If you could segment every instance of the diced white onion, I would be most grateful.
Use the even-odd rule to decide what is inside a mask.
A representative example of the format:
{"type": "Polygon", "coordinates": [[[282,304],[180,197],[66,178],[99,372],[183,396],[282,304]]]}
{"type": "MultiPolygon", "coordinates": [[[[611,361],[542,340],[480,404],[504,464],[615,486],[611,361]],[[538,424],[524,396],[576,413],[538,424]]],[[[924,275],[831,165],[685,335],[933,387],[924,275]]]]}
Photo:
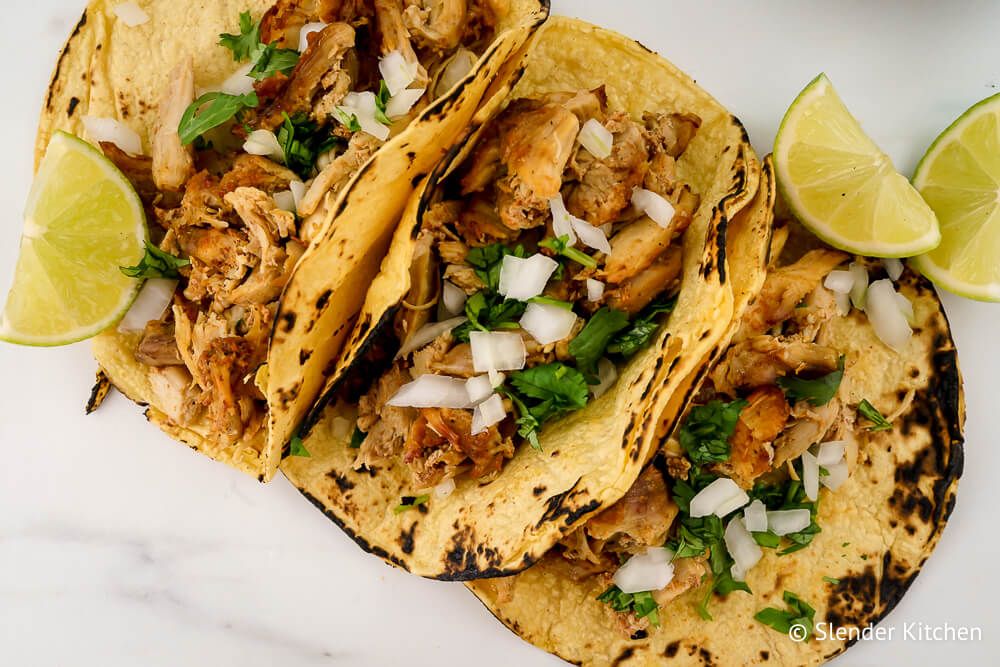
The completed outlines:
{"type": "Polygon", "coordinates": [[[474,370],[479,373],[494,371],[520,370],[525,367],[526,351],[523,339],[519,333],[474,331],[469,334],[474,370]]]}
{"type": "Polygon", "coordinates": [[[124,317],[119,324],[118,331],[125,333],[142,331],[150,320],[159,320],[171,303],[178,281],[173,279],[147,279],[143,285],[137,297],[124,317]]]}
{"type": "Polygon", "coordinates": [[[724,540],[727,550],[734,560],[734,564],[731,571],[733,578],[739,581],[743,581],[747,571],[759,562],[763,554],[762,550],[742,522],[741,518],[737,516],[731,519],[724,532],[724,540]]]}
{"type": "Polygon", "coordinates": [[[550,211],[553,217],[553,233],[556,238],[568,237],[567,246],[574,246],[577,240],[573,227],[572,220],[573,218],[566,208],[561,193],[549,200],[550,211]]]}
{"type": "Polygon", "coordinates": [[[768,527],[770,531],[779,536],[785,535],[801,531],[807,528],[811,523],[811,515],[809,509],[794,509],[790,510],[780,510],[767,512],[768,527]]]}
{"type": "Polygon", "coordinates": [[[767,514],[766,507],[761,500],[755,499],[744,509],[744,522],[747,530],[753,532],[764,532],[768,530],[767,514]]]}
{"type": "Polygon", "coordinates": [[[634,593],[660,590],[669,584],[674,577],[673,552],[664,547],[649,547],[644,551],[633,556],[613,574],[613,583],[624,593],[634,593]]]}
{"type": "Polygon", "coordinates": [[[123,123],[114,119],[89,116],[83,116],[82,121],[88,138],[95,143],[104,142],[111,142],[127,153],[134,155],[143,155],[141,137],[133,130],[123,123]]]}
{"type": "Polygon", "coordinates": [[[904,266],[901,260],[897,258],[887,258],[882,260],[885,269],[889,278],[894,281],[898,280],[904,271],[904,266]]]}
{"type": "Polygon", "coordinates": [[[147,23],[150,19],[147,13],[143,10],[133,1],[118,4],[114,6],[113,10],[118,19],[122,21],[127,27],[135,27],[147,23]]]}
{"type": "Polygon", "coordinates": [[[601,229],[590,224],[580,219],[571,216],[571,220],[574,231],[581,242],[585,245],[606,254],[610,254],[611,248],[610,244],[605,234],[601,229]]]}
{"type": "Polygon", "coordinates": [[[292,193],[295,205],[295,212],[297,212],[299,204],[305,195],[308,188],[304,182],[296,180],[292,180],[289,185],[291,193],[292,193]]]}
{"type": "Polygon", "coordinates": [[[849,272],[853,275],[854,279],[853,285],[850,294],[851,301],[855,308],[861,309],[865,308],[869,279],[867,269],[862,265],[856,262],[852,262],[849,266],[849,272]]]}
{"type": "Polygon", "coordinates": [[[494,385],[491,381],[488,375],[479,375],[471,377],[466,380],[466,386],[470,402],[470,404],[475,405],[489,398],[494,393],[494,385]]]}
{"type": "Polygon", "coordinates": [[[844,270],[834,270],[827,275],[824,281],[824,287],[838,294],[849,294],[854,286],[854,280],[855,276],[850,271],[844,270]]]}
{"type": "Polygon", "coordinates": [[[605,284],[602,282],[592,278],[588,278],[586,281],[587,292],[589,301],[594,302],[599,301],[603,296],[605,289],[605,284]]]}
{"type": "Polygon", "coordinates": [[[434,407],[447,408],[467,408],[469,403],[465,380],[453,377],[431,374],[425,374],[420,376],[415,380],[403,386],[387,401],[386,405],[397,407],[430,408],[434,407]]]}
{"type": "Polygon", "coordinates": [[[874,282],[869,287],[865,311],[876,334],[885,344],[897,351],[902,350],[911,338],[912,331],[901,308],[891,281],[887,279],[883,279],[874,282]]]}
{"type": "Polygon", "coordinates": [[[409,62],[399,50],[395,50],[380,58],[378,67],[390,95],[394,96],[408,87],[417,77],[419,66],[418,62],[409,62]]]}
{"type": "Polygon", "coordinates": [[[494,394],[475,407],[471,427],[471,434],[474,435],[487,431],[490,427],[502,421],[507,415],[502,399],[499,394],[494,394]]]}
{"type": "Polygon", "coordinates": [[[336,440],[348,440],[353,433],[357,423],[338,415],[331,420],[331,433],[336,440]]]}
{"type": "Polygon", "coordinates": [[[412,89],[408,88],[401,91],[390,98],[386,106],[386,115],[392,119],[399,118],[407,115],[413,107],[421,98],[424,94],[427,88],[412,89]]]}
{"type": "Polygon", "coordinates": [[[309,45],[308,36],[314,33],[319,32],[326,28],[327,24],[323,22],[311,22],[304,25],[300,28],[298,50],[301,53],[306,51],[309,45]]]}
{"type": "Polygon", "coordinates": [[[449,281],[444,281],[442,289],[442,302],[447,313],[453,315],[457,315],[463,311],[467,298],[466,293],[456,285],[449,281]]]}
{"type": "Polygon", "coordinates": [[[803,489],[810,500],[814,501],[818,498],[819,482],[819,466],[816,457],[806,450],[801,457],[803,471],[802,476],[803,489]]]}
{"type": "Polygon", "coordinates": [[[826,467],[837,463],[843,460],[847,443],[844,441],[832,441],[826,442],[819,445],[816,458],[818,465],[826,467]]]}
{"type": "Polygon", "coordinates": [[[840,315],[845,316],[849,314],[851,310],[851,300],[849,294],[843,294],[835,292],[833,294],[838,311],[840,315]]]}
{"type": "Polygon", "coordinates": [[[390,136],[390,128],[376,120],[376,112],[377,108],[375,94],[370,91],[360,92],[350,92],[345,96],[341,105],[336,107],[337,112],[349,118],[353,116],[357,121],[362,131],[384,142],[390,136]]]}
{"type": "Polygon", "coordinates": [[[297,211],[294,194],[290,190],[274,193],[273,198],[278,207],[282,210],[293,213],[297,211]]]}
{"type": "Polygon", "coordinates": [[[900,310],[907,322],[911,327],[916,325],[916,320],[912,302],[904,295],[898,292],[897,291],[896,296],[897,303],[900,310]]]}
{"type": "Polygon", "coordinates": [[[540,254],[535,254],[525,259],[509,255],[505,256],[502,262],[499,283],[499,291],[501,295],[511,299],[526,301],[542,293],[551,276],[555,272],[559,265],[555,260],[540,254]]]}
{"type": "Polygon", "coordinates": [[[721,477],[712,482],[693,497],[690,502],[690,515],[696,518],[714,514],[720,518],[733,511],[747,504],[749,497],[732,479],[721,477]]]}
{"type": "Polygon", "coordinates": [[[401,347],[395,358],[401,358],[423,347],[437,338],[446,332],[451,330],[467,321],[465,316],[457,317],[438,322],[430,323],[425,325],[416,331],[401,347]]]}
{"type": "Polygon", "coordinates": [[[614,227],[614,223],[609,222],[604,224],[599,227],[605,234],[606,237],[611,237],[613,232],[614,227]]]}
{"type": "Polygon", "coordinates": [[[610,156],[613,144],[613,134],[596,119],[589,119],[583,126],[579,132],[578,139],[582,146],[596,158],[603,159],[610,156]]]}
{"type": "Polygon", "coordinates": [[[849,469],[845,460],[835,464],[824,466],[828,474],[820,477],[820,482],[832,491],[836,491],[847,479],[849,474],[849,469]]]}
{"type": "Polygon", "coordinates": [[[537,342],[543,345],[557,342],[569,336],[577,320],[577,316],[573,311],[556,305],[537,303],[529,303],[519,323],[522,328],[534,337],[537,342]]]}
{"type": "Polygon", "coordinates": [[[478,59],[475,53],[464,48],[460,48],[451,58],[446,65],[435,86],[435,97],[439,97],[445,94],[468,74],[471,72],[478,59]]]}
{"type": "Polygon", "coordinates": [[[654,192],[641,188],[637,187],[633,189],[631,200],[632,204],[638,209],[643,212],[657,224],[665,229],[668,226],[674,215],[674,207],[670,202],[660,195],[654,192]]]}
{"type": "Polygon", "coordinates": [[[450,477],[434,487],[434,495],[438,497],[446,497],[452,494],[457,486],[454,478],[450,477]]]}
{"type": "Polygon", "coordinates": [[[276,135],[271,130],[255,130],[248,137],[243,146],[244,151],[248,154],[267,157],[275,161],[284,163],[285,158],[284,151],[277,139],[276,135]]]}
{"type": "Polygon", "coordinates": [[[591,392],[595,398],[599,398],[607,392],[617,379],[618,373],[615,364],[608,359],[603,358],[598,361],[597,367],[599,384],[590,386],[591,392]]]}
{"type": "Polygon", "coordinates": [[[254,79],[249,76],[249,72],[253,67],[254,63],[248,63],[242,66],[221,84],[220,89],[223,92],[232,95],[239,95],[248,94],[254,91],[254,79]]]}

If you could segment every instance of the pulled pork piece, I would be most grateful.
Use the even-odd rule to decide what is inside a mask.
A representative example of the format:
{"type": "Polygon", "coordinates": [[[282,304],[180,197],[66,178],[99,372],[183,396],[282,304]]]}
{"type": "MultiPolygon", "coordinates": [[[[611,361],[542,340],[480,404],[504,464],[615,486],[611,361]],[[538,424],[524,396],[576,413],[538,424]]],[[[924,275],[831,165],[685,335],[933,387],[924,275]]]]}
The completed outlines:
{"type": "Polygon", "coordinates": [[[415,488],[425,488],[437,485],[446,479],[456,476],[467,459],[471,461],[472,467],[468,474],[479,481],[498,474],[504,461],[513,456],[514,448],[511,438],[501,434],[497,425],[492,426],[482,433],[471,435],[472,412],[447,408],[424,408],[419,410],[419,416],[411,427],[404,448],[403,461],[411,466],[415,488]]]}
{"type": "Polygon", "coordinates": [[[300,180],[295,173],[283,166],[265,157],[246,154],[241,154],[235,160],[230,170],[224,174],[219,183],[219,195],[223,196],[241,187],[253,187],[272,195],[277,192],[288,190],[290,182],[300,180]]]}
{"type": "Polygon", "coordinates": [[[651,465],[646,468],[625,495],[617,502],[585,523],[586,534],[596,540],[615,543],[613,548],[618,551],[634,551],[644,547],[662,545],[672,524],[680,510],[671,497],[663,475],[656,467],[651,465]]]}
{"type": "Polygon", "coordinates": [[[840,418],[842,405],[839,399],[835,398],[823,406],[813,407],[805,401],[798,401],[791,410],[792,423],[778,437],[774,443],[774,452],[773,465],[776,469],[786,462],[796,459],[811,446],[824,441],[826,434],[840,418]]]}
{"type": "Polygon", "coordinates": [[[193,302],[211,299],[227,304],[220,309],[230,306],[229,295],[237,288],[256,265],[258,260],[248,249],[249,238],[243,231],[230,228],[194,227],[182,227],[176,234],[177,245],[192,261],[188,284],[184,291],[185,298],[193,302]]]}
{"type": "Polygon", "coordinates": [[[792,315],[797,305],[820,284],[827,274],[850,257],[846,253],[827,249],[816,249],[805,254],[796,262],[769,272],[761,292],[744,317],[741,328],[733,340],[737,342],[766,332],[776,325],[783,322],[792,315]]]}
{"type": "Polygon", "coordinates": [[[698,116],[688,113],[657,113],[647,112],[643,114],[643,119],[650,141],[654,143],[656,147],[671,157],[678,158],[683,153],[701,125],[701,120],[698,116]]]}
{"type": "Polygon", "coordinates": [[[511,229],[505,225],[491,202],[483,197],[474,197],[462,210],[456,228],[466,242],[473,246],[481,246],[496,242],[507,242],[517,237],[517,231],[511,229]]]}
{"type": "Polygon", "coordinates": [[[453,49],[459,45],[466,24],[467,4],[466,0],[405,0],[406,7],[402,16],[403,22],[418,47],[438,52],[442,52],[453,49]]]}
{"type": "Polygon", "coordinates": [[[699,197],[686,190],[675,207],[674,216],[666,227],[662,227],[647,216],[642,217],[626,226],[612,237],[610,241],[612,249],[606,260],[602,277],[611,284],[620,284],[645,270],[670,247],[672,242],[686,230],[699,203],[699,197]]]}
{"type": "Polygon", "coordinates": [[[135,189],[144,205],[149,206],[153,204],[160,194],[152,174],[152,159],[145,156],[133,156],[119,148],[116,144],[109,142],[100,142],[100,147],[105,156],[123,173],[135,189]]]}
{"type": "Polygon", "coordinates": [[[734,432],[729,441],[731,446],[731,455],[729,459],[714,466],[717,472],[734,480],[741,487],[747,489],[751,488],[756,478],[770,470],[773,453],[772,443],[784,430],[790,414],[790,408],[781,389],[776,386],[767,386],[756,390],[747,399],[748,403],[740,413],[734,432]]]}
{"type": "Polygon", "coordinates": [[[815,341],[824,325],[831,320],[840,315],[833,292],[822,286],[817,286],[806,298],[802,306],[795,308],[789,322],[791,331],[785,333],[788,337],[808,342],[815,341]]]}
{"type": "MultiPolygon", "coordinates": [[[[344,152],[331,161],[316,177],[297,208],[303,217],[312,215],[328,200],[335,197],[377,150],[383,143],[365,132],[358,132],[352,135],[344,152]]],[[[308,235],[310,239],[316,232],[312,229],[308,235]]]]}
{"type": "Polygon", "coordinates": [[[135,352],[135,359],[141,363],[155,367],[176,366],[184,364],[179,352],[176,342],[173,322],[169,323],[158,320],[153,320],[147,323],[135,352]]]}
{"type": "Polygon", "coordinates": [[[681,558],[673,561],[674,569],[674,576],[670,583],[662,589],[653,592],[652,595],[657,604],[662,607],[689,590],[694,589],[701,585],[704,577],[708,572],[704,556],[681,558]]]}
{"type": "Polygon", "coordinates": [[[357,9],[350,0],[278,0],[263,16],[261,22],[261,41],[265,44],[277,43],[277,47],[297,49],[299,44],[298,37],[301,29],[306,23],[317,22],[332,23],[338,21],[348,21],[356,15],[357,9]]]}
{"type": "Polygon", "coordinates": [[[635,315],[652,302],[661,294],[672,291],[683,269],[683,249],[678,245],[672,245],[651,265],[619,286],[605,292],[604,301],[613,308],[624,311],[630,315],[635,315]]]}
{"type": "Polygon", "coordinates": [[[194,101],[194,83],[193,60],[191,56],[187,56],[170,72],[168,85],[159,102],[157,120],[152,139],[152,176],[159,190],[178,192],[194,173],[193,147],[182,145],[178,130],[182,118],[186,110],[194,101]]]}
{"type": "Polygon", "coordinates": [[[502,173],[503,168],[501,162],[501,143],[497,123],[491,123],[479,139],[472,155],[469,159],[461,180],[462,194],[465,195],[486,190],[502,173]]]}
{"type": "Polygon", "coordinates": [[[197,386],[193,384],[191,376],[185,369],[177,366],[155,367],[150,369],[148,376],[152,402],[160,408],[172,422],[181,426],[187,426],[193,424],[202,412],[203,393],[197,386]]]}
{"type": "Polygon", "coordinates": [[[404,385],[412,380],[410,374],[398,362],[385,372],[358,403],[359,409],[357,427],[367,435],[359,450],[354,466],[357,470],[363,466],[371,466],[399,453],[402,449],[417,412],[413,409],[385,406],[386,402],[404,385]]]}
{"type": "Polygon", "coordinates": [[[563,172],[572,154],[580,127],[579,119],[561,103],[549,102],[542,100],[519,100],[513,103],[500,122],[501,160],[507,171],[507,176],[497,182],[497,208],[504,225],[516,230],[532,228],[544,224],[548,216],[549,206],[548,201],[560,193],[563,172]]]}
{"type": "Polygon", "coordinates": [[[777,378],[791,373],[796,374],[804,372],[823,374],[831,372],[837,368],[838,354],[836,350],[816,344],[770,336],[760,335],[742,341],[730,347],[724,358],[710,374],[717,391],[735,396],[738,389],[747,389],[774,384],[777,378]]]}
{"type": "Polygon", "coordinates": [[[229,336],[212,340],[198,360],[199,374],[209,379],[210,385],[205,388],[210,401],[209,412],[215,433],[221,441],[227,444],[235,443],[244,433],[243,411],[239,405],[237,387],[244,384],[244,379],[253,366],[253,351],[248,342],[241,338],[229,336]]]}

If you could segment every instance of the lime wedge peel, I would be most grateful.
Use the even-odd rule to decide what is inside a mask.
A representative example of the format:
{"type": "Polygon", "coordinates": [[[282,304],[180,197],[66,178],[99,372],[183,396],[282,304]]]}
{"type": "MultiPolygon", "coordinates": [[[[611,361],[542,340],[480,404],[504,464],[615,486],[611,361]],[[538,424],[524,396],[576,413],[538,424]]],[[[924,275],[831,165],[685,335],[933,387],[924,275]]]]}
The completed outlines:
{"type": "Polygon", "coordinates": [[[774,148],[774,156],[779,188],[796,217],[815,234],[832,246],[860,255],[903,258],[925,252],[937,246],[941,238],[935,215],[907,180],[895,170],[889,157],[877,147],[846,108],[825,74],[820,74],[801,91],[787,111],[778,130],[774,148]]]}
{"type": "Polygon", "coordinates": [[[142,258],[148,233],[142,204],[130,182],[98,149],[68,133],[55,133],[37,173],[28,198],[15,278],[0,320],[0,340],[31,346],[57,346],[85,340],[116,324],[128,310],[140,288],[142,281],[124,276],[118,267],[134,265],[142,258]]]}
{"type": "Polygon", "coordinates": [[[1000,302],[1000,93],[974,104],[940,134],[931,145],[915,170],[913,184],[938,215],[942,231],[942,242],[937,248],[910,261],[914,267],[942,288],[973,300],[1000,302]]]}

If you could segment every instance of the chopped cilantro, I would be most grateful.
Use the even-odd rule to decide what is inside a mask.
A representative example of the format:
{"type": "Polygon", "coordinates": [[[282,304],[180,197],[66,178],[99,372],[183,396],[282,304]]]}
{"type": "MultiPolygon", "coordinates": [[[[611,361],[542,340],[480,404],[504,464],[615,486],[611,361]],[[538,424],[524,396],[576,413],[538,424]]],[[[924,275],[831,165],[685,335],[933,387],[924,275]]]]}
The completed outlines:
{"type": "Polygon", "coordinates": [[[542,295],[536,296],[529,299],[529,303],[536,303],[546,305],[550,305],[569,310],[573,310],[573,303],[542,295]]]}
{"type": "Polygon", "coordinates": [[[357,132],[361,130],[360,122],[355,114],[349,114],[341,109],[339,108],[333,108],[333,117],[350,132],[357,132]]]}
{"type": "Polygon", "coordinates": [[[414,509],[428,502],[430,497],[428,493],[424,495],[414,496],[403,496],[399,505],[395,507],[393,511],[397,515],[409,510],[414,509]]]}
{"type": "Polygon", "coordinates": [[[858,406],[857,410],[860,415],[872,423],[867,430],[872,431],[892,430],[892,423],[883,416],[880,411],[871,404],[867,399],[863,399],[858,406]]]}
{"type": "Polygon", "coordinates": [[[284,152],[286,166],[304,179],[311,177],[317,157],[334,147],[338,140],[328,131],[322,129],[305,114],[297,114],[291,117],[286,114],[284,122],[278,130],[276,137],[284,152]]]}
{"type": "Polygon", "coordinates": [[[628,326],[628,316],[623,312],[606,307],[602,307],[590,319],[581,331],[569,344],[569,352],[575,359],[578,368],[587,375],[592,384],[596,384],[596,370],[598,361],[603,355],[614,335],[628,326]]]}
{"type": "Polygon", "coordinates": [[[470,249],[466,258],[466,262],[473,267],[476,275],[483,283],[487,290],[498,293],[499,287],[501,270],[504,256],[511,255],[521,258],[526,256],[525,249],[520,245],[512,249],[500,243],[496,243],[470,249]]]}
{"type": "Polygon", "coordinates": [[[386,114],[387,105],[391,96],[386,83],[383,79],[380,83],[379,90],[375,97],[376,104],[375,119],[379,122],[387,126],[391,126],[392,122],[386,114]]]}
{"type": "Polygon", "coordinates": [[[728,403],[718,400],[713,400],[706,404],[692,408],[679,433],[679,441],[692,463],[699,465],[729,460],[730,454],[729,438],[733,435],[740,413],[747,404],[746,400],[738,399],[728,403]]]}
{"type": "Polygon", "coordinates": [[[260,44],[260,23],[254,23],[250,12],[242,12],[239,19],[240,34],[232,34],[224,33],[220,35],[220,45],[231,50],[235,61],[240,62],[248,60],[260,44]]]}
{"type": "Polygon", "coordinates": [[[148,241],[145,241],[145,253],[138,265],[129,267],[119,267],[121,272],[128,277],[144,279],[155,278],[162,278],[175,279],[179,277],[178,269],[190,265],[190,260],[177,257],[160,249],[148,241]]]}
{"type": "Polygon", "coordinates": [[[812,634],[815,611],[810,605],[793,593],[785,591],[783,595],[783,599],[787,606],[786,611],[774,608],[764,608],[753,617],[760,622],[783,634],[787,634],[796,626],[802,626],[806,631],[800,635],[795,635],[794,639],[801,641],[806,639],[812,634]]]}
{"type": "Polygon", "coordinates": [[[514,300],[504,299],[500,294],[484,291],[475,293],[467,299],[465,306],[465,313],[468,321],[461,324],[451,331],[453,336],[458,342],[468,342],[470,332],[474,330],[489,331],[500,329],[513,329],[519,326],[518,321],[526,309],[526,303],[514,300]]]}
{"type": "Polygon", "coordinates": [[[220,92],[211,92],[203,95],[193,102],[184,113],[178,127],[178,132],[183,145],[189,145],[206,132],[227,122],[249,108],[256,108],[260,102],[255,92],[242,95],[232,95],[220,92]]]}
{"type": "Polygon", "coordinates": [[[302,438],[297,435],[290,440],[290,455],[298,457],[311,457],[310,452],[305,447],[302,438]]]}
{"type": "Polygon", "coordinates": [[[360,429],[357,425],[351,437],[349,447],[353,449],[357,449],[361,447],[367,436],[367,434],[360,429]]]}
{"type": "Polygon", "coordinates": [[[261,44],[253,53],[254,65],[248,73],[251,78],[258,81],[275,75],[279,73],[288,74],[294,69],[298,62],[300,53],[296,50],[279,48],[274,44],[265,45],[261,44]]]}
{"type": "Polygon", "coordinates": [[[632,612],[639,618],[648,618],[651,625],[659,627],[658,605],[650,592],[624,593],[617,586],[613,585],[596,598],[599,601],[609,604],[614,611],[622,613],[632,612]]]}
{"type": "Polygon", "coordinates": [[[787,398],[792,402],[800,400],[807,400],[812,406],[817,407],[827,404],[836,394],[844,374],[844,357],[840,356],[838,363],[837,370],[815,379],[804,379],[792,376],[781,377],[777,381],[778,386],[782,388],[787,398]]]}
{"type": "Polygon", "coordinates": [[[627,359],[649,344],[659,328],[658,319],[660,315],[672,312],[676,304],[676,299],[672,298],[665,301],[657,302],[646,307],[632,323],[630,328],[622,332],[614,338],[608,348],[608,352],[621,355],[627,359]]]}
{"type": "Polygon", "coordinates": [[[569,246],[569,235],[564,235],[557,238],[547,238],[540,242],[539,246],[549,249],[566,258],[589,268],[597,268],[597,261],[593,258],[580,250],[569,246]]]}
{"type": "Polygon", "coordinates": [[[841,581],[839,578],[835,578],[827,576],[823,576],[822,579],[824,582],[829,583],[835,585],[839,585],[841,581]]]}
{"type": "Polygon", "coordinates": [[[536,448],[540,448],[537,432],[545,422],[561,415],[584,407],[588,401],[589,389],[583,374],[571,367],[559,362],[555,362],[512,373],[509,380],[512,387],[505,387],[500,391],[512,399],[518,414],[519,434],[526,439],[536,448]]]}
{"type": "Polygon", "coordinates": [[[816,520],[818,511],[818,502],[809,501],[801,481],[789,479],[784,486],[759,483],[748,493],[752,499],[760,499],[770,511],[798,509],[810,509],[811,521],[809,526],[801,531],[783,536],[791,545],[778,552],[779,556],[787,555],[806,547],[821,530],[816,520]]]}

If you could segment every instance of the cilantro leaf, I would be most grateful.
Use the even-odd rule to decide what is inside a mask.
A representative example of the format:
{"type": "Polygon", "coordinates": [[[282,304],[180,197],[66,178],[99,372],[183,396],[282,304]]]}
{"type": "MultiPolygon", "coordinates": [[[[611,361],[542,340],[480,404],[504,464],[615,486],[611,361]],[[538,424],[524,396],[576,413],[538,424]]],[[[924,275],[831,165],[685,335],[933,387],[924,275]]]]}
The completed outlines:
{"type": "Polygon", "coordinates": [[[508,397],[514,405],[518,416],[514,421],[518,427],[518,435],[528,441],[534,449],[541,451],[541,447],[538,435],[538,431],[541,426],[541,422],[534,416],[521,398],[514,391],[502,386],[497,388],[498,392],[508,397]]]}
{"type": "Polygon", "coordinates": [[[357,426],[352,434],[350,442],[349,447],[353,449],[359,449],[368,435],[357,426]]]}
{"type": "Polygon", "coordinates": [[[729,460],[730,448],[729,440],[733,435],[740,413],[747,404],[742,398],[728,403],[718,400],[713,400],[706,404],[692,408],[679,433],[679,441],[692,463],[699,465],[729,460]]]}
{"type": "Polygon", "coordinates": [[[235,61],[241,62],[250,58],[260,43],[260,23],[254,23],[250,12],[242,12],[239,19],[240,34],[230,34],[226,33],[220,34],[220,45],[231,50],[235,61]]]}
{"type": "Polygon", "coordinates": [[[489,245],[470,249],[466,258],[466,262],[473,267],[476,275],[483,283],[488,291],[499,292],[500,274],[504,256],[511,255],[521,258],[526,257],[525,249],[520,245],[512,249],[507,247],[501,243],[494,243],[489,245]]]}
{"type": "Polygon", "coordinates": [[[892,430],[892,423],[885,418],[878,409],[873,406],[867,399],[863,399],[858,406],[857,410],[860,415],[872,423],[867,430],[875,432],[877,431],[892,430]]]}
{"type": "Polygon", "coordinates": [[[653,303],[642,311],[638,317],[633,321],[631,327],[614,338],[608,348],[608,352],[621,355],[628,358],[634,355],[648,345],[660,327],[658,320],[660,315],[671,313],[676,305],[676,299],[672,298],[665,301],[653,303]]]}
{"type": "Polygon", "coordinates": [[[360,122],[355,114],[349,114],[341,109],[339,108],[334,108],[332,113],[335,119],[349,131],[352,132],[357,132],[361,130],[360,122]]]}
{"type": "Polygon", "coordinates": [[[769,531],[761,531],[759,532],[752,532],[751,534],[758,545],[766,548],[777,549],[780,545],[781,537],[769,531]]]}
{"type": "Polygon", "coordinates": [[[595,379],[597,363],[604,354],[610,342],[614,335],[628,326],[628,317],[624,312],[605,307],[603,307],[594,314],[576,337],[570,342],[569,353],[576,359],[577,367],[591,379],[595,379]]]}
{"type": "Polygon", "coordinates": [[[510,380],[515,389],[522,395],[549,403],[553,415],[582,408],[586,405],[589,393],[589,389],[583,376],[579,371],[559,362],[555,362],[518,371],[512,374],[510,380]]]}
{"type": "Polygon", "coordinates": [[[322,154],[328,151],[336,145],[338,141],[330,132],[321,128],[305,114],[297,114],[291,117],[285,114],[285,119],[282,125],[278,130],[276,137],[284,152],[286,166],[304,179],[311,177],[317,158],[322,154]]]}
{"type": "Polygon", "coordinates": [[[232,95],[220,92],[211,92],[203,95],[193,102],[187,109],[181,119],[178,130],[182,143],[187,146],[206,132],[225,123],[247,108],[256,108],[259,103],[256,93],[250,93],[243,95],[232,95]]]}
{"type": "Polygon", "coordinates": [[[539,246],[549,249],[566,258],[576,262],[588,268],[597,268],[597,261],[593,258],[580,250],[569,246],[569,235],[564,235],[557,238],[549,238],[539,242],[539,246]]]}
{"type": "Polygon", "coordinates": [[[659,628],[660,622],[658,612],[659,607],[650,592],[624,593],[617,586],[612,585],[595,599],[599,601],[609,604],[614,611],[622,613],[633,612],[639,618],[648,618],[651,625],[659,628]]]}
{"type": "Polygon", "coordinates": [[[759,612],[753,617],[758,621],[784,634],[788,634],[794,626],[802,626],[806,631],[801,636],[797,635],[795,639],[800,641],[808,638],[813,633],[815,610],[810,605],[793,593],[784,590],[783,599],[787,606],[786,610],[769,607],[759,612]]]}
{"type": "Polygon", "coordinates": [[[528,299],[529,303],[536,303],[546,305],[550,305],[569,310],[573,310],[573,303],[566,301],[543,295],[539,295],[528,299]]]}
{"type": "Polygon", "coordinates": [[[145,241],[145,254],[136,266],[126,267],[119,267],[120,271],[128,277],[144,279],[157,278],[175,279],[179,277],[178,269],[190,265],[190,260],[177,257],[160,249],[148,241],[145,241]]]}
{"type": "Polygon", "coordinates": [[[383,79],[380,83],[379,90],[375,97],[376,106],[375,115],[376,120],[386,126],[391,126],[392,122],[386,114],[387,105],[391,96],[386,83],[383,79]]]}
{"type": "Polygon", "coordinates": [[[469,332],[474,330],[489,331],[497,329],[513,329],[518,327],[518,321],[526,309],[526,304],[520,301],[505,299],[499,294],[480,291],[468,298],[465,305],[465,311],[468,321],[461,324],[451,331],[453,336],[458,342],[469,342],[469,332]]]}
{"type": "Polygon", "coordinates": [[[764,503],[768,510],[810,509],[811,520],[810,525],[801,531],[784,535],[782,539],[792,544],[777,553],[780,557],[802,549],[809,545],[813,539],[822,530],[816,520],[818,512],[818,501],[810,502],[800,480],[789,479],[785,486],[759,483],[748,493],[752,499],[759,499],[764,503]]]}
{"type": "Polygon", "coordinates": [[[411,509],[415,509],[424,504],[427,503],[430,497],[428,493],[423,495],[415,496],[403,496],[399,505],[394,508],[394,514],[400,514],[411,509]]]}
{"type": "Polygon", "coordinates": [[[274,44],[265,45],[261,44],[254,49],[252,56],[254,64],[247,75],[257,81],[271,77],[279,73],[288,74],[294,69],[299,60],[300,54],[297,50],[279,48],[274,44]]]}
{"type": "Polygon", "coordinates": [[[833,585],[838,585],[842,582],[839,578],[835,578],[827,576],[823,576],[822,579],[824,582],[829,583],[833,585]]]}
{"type": "Polygon", "coordinates": [[[792,402],[800,400],[807,400],[812,406],[817,407],[827,404],[836,394],[842,380],[844,372],[844,357],[840,356],[838,363],[837,370],[818,378],[812,379],[804,379],[791,376],[782,377],[777,379],[777,384],[785,393],[787,398],[792,402]]]}
{"type": "Polygon", "coordinates": [[[298,457],[311,457],[310,452],[305,447],[302,438],[297,435],[290,440],[290,455],[298,457]]]}

